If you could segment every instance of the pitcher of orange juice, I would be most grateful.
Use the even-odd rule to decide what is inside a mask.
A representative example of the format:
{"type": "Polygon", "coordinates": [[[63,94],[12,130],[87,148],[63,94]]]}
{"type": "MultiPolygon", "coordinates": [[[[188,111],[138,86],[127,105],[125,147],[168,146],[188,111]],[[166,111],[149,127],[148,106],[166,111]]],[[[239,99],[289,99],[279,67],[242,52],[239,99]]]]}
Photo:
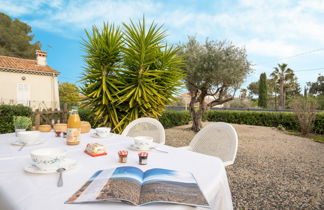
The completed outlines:
{"type": "Polygon", "coordinates": [[[77,108],[72,108],[70,115],[68,119],[67,128],[67,145],[76,145],[80,143],[81,125],[81,121],[78,112],[77,108]]]}

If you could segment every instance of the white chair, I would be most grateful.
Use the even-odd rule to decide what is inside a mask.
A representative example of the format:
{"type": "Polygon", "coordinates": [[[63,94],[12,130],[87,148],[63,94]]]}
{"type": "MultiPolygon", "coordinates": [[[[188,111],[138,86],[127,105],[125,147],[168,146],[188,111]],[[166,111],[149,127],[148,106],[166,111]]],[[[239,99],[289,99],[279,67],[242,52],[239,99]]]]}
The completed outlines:
{"type": "Polygon", "coordinates": [[[236,131],[230,124],[221,122],[213,123],[207,125],[195,135],[193,139],[187,147],[181,147],[183,148],[192,151],[218,157],[223,161],[225,166],[233,164],[236,157],[237,150],[238,144],[238,139],[236,131]]]}
{"type": "Polygon", "coordinates": [[[127,126],[122,133],[122,135],[127,136],[133,137],[138,136],[149,136],[153,137],[154,142],[162,144],[165,144],[165,132],[164,128],[160,122],[158,120],[151,118],[145,117],[147,118],[140,118],[133,121],[127,125],[127,126]]]}

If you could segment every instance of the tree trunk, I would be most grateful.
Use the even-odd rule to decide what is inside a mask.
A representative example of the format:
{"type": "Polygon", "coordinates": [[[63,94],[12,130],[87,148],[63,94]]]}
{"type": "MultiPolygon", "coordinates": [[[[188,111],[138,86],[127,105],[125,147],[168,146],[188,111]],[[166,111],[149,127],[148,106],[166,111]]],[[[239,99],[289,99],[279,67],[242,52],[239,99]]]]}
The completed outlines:
{"type": "Polygon", "coordinates": [[[282,109],[284,108],[284,83],[283,78],[281,78],[280,83],[280,95],[279,99],[280,97],[279,104],[279,108],[282,109]]]}
{"type": "Polygon", "coordinates": [[[195,111],[191,113],[192,118],[193,122],[192,120],[192,125],[191,130],[195,131],[196,132],[200,131],[200,130],[202,127],[202,113],[199,109],[198,111],[195,111]]]}
{"type": "Polygon", "coordinates": [[[275,91],[274,100],[274,108],[277,109],[278,109],[277,104],[277,95],[275,91]]]}
{"type": "Polygon", "coordinates": [[[192,95],[190,103],[190,111],[192,119],[192,125],[191,130],[195,131],[196,132],[200,131],[200,130],[202,127],[202,118],[204,111],[205,113],[206,108],[205,99],[204,101],[206,94],[207,96],[207,90],[203,90],[200,94],[198,98],[197,99],[197,95],[192,95]],[[195,102],[199,102],[199,109],[197,110],[195,110],[195,106],[194,108],[195,102]]]}

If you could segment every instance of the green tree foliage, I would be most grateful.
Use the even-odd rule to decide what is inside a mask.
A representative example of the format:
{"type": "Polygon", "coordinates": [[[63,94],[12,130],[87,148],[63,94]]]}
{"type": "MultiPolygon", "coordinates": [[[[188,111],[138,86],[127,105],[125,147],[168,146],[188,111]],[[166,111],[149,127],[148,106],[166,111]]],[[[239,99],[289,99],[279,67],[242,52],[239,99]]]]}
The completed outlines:
{"type": "Polygon", "coordinates": [[[216,105],[222,104],[233,99],[235,93],[239,88],[247,74],[251,71],[250,64],[247,60],[246,50],[238,47],[237,47],[230,43],[223,41],[218,41],[220,42],[206,40],[205,44],[201,45],[195,38],[189,36],[189,41],[182,46],[182,53],[184,56],[186,66],[185,67],[186,76],[185,78],[185,82],[191,96],[190,109],[193,121],[192,130],[196,131],[196,132],[200,130],[202,126],[201,121],[203,114],[206,110],[216,105]],[[207,104],[204,99],[208,96],[213,96],[215,99],[207,104]],[[199,105],[198,109],[194,108],[197,102],[199,105]]]}
{"type": "Polygon", "coordinates": [[[247,88],[249,92],[249,97],[253,98],[254,95],[258,96],[259,94],[259,81],[255,81],[257,82],[251,82],[248,86],[247,88]]]}
{"type": "Polygon", "coordinates": [[[324,95],[324,76],[320,75],[319,75],[317,79],[317,81],[313,82],[308,82],[307,84],[309,87],[309,93],[315,95],[324,95]]]}
{"type": "Polygon", "coordinates": [[[289,68],[287,68],[288,64],[282,63],[284,64],[278,64],[278,66],[274,67],[274,71],[270,74],[272,78],[278,86],[279,87],[274,89],[276,90],[279,89],[279,108],[285,108],[287,93],[288,92],[292,91],[293,92],[289,95],[293,95],[297,93],[295,92],[300,92],[300,87],[296,85],[298,84],[297,79],[295,75],[293,70],[289,68]]]}
{"type": "Polygon", "coordinates": [[[320,106],[320,109],[324,109],[324,76],[320,75],[319,75],[317,79],[317,81],[313,82],[308,82],[307,84],[309,88],[309,93],[312,95],[316,96],[316,98],[320,106]]]}
{"type": "Polygon", "coordinates": [[[258,105],[260,107],[267,108],[268,96],[267,80],[266,73],[262,73],[260,76],[259,85],[259,91],[258,89],[259,94],[258,105]]]}
{"type": "Polygon", "coordinates": [[[182,59],[177,54],[179,49],[175,47],[167,45],[165,41],[166,34],[161,27],[154,23],[147,28],[144,18],[135,25],[131,20],[129,24],[123,24],[123,30],[119,27],[112,25],[104,24],[101,30],[94,26],[91,33],[86,31],[86,38],[83,43],[86,54],[85,56],[86,66],[85,71],[81,80],[83,84],[82,91],[90,105],[91,111],[95,116],[100,125],[111,126],[115,132],[121,132],[128,123],[140,117],[147,117],[159,118],[167,105],[171,103],[181,84],[180,81],[184,75],[181,73],[182,59]]]}
{"type": "Polygon", "coordinates": [[[71,106],[72,105],[78,105],[80,101],[80,91],[78,87],[74,84],[66,82],[62,82],[64,83],[59,83],[59,93],[60,103],[63,104],[65,103],[71,106]]]}
{"type": "Polygon", "coordinates": [[[240,99],[244,99],[247,98],[247,89],[246,88],[242,88],[240,91],[240,99]]]}
{"type": "Polygon", "coordinates": [[[20,21],[17,19],[12,19],[8,16],[0,12],[0,55],[3,55],[24,58],[35,58],[35,50],[40,49],[41,45],[39,41],[35,42],[36,43],[31,43],[34,37],[31,27],[25,23],[20,21]]]}

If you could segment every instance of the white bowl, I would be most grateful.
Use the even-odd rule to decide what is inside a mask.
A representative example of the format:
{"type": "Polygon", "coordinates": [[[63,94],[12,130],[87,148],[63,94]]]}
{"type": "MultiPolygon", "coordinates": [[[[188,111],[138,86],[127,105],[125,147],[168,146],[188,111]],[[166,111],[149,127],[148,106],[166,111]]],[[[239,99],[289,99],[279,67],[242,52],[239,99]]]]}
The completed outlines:
{"type": "Polygon", "coordinates": [[[22,143],[31,144],[38,141],[39,140],[40,132],[38,131],[22,131],[17,133],[19,139],[22,143]]]}
{"type": "Polygon", "coordinates": [[[134,137],[135,148],[136,147],[140,149],[144,149],[146,150],[151,148],[153,143],[153,137],[147,136],[138,136],[134,137]]]}
{"type": "Polygon", "coordinates": [[[64,148],[41,148],[43,149],[38,149],[31,152],[31,157],[33,162],[39,169],[44,170],[56,168],[56,169],[60,167],[62,161],[65,159],[66,151],[64,148]]]}
{"type": "Polygon", "coordinates": [[[97,135],[101,137],[105,137],[109,135],[111,128],[105,127],[99,127],[95,129],[97,135]]]}

